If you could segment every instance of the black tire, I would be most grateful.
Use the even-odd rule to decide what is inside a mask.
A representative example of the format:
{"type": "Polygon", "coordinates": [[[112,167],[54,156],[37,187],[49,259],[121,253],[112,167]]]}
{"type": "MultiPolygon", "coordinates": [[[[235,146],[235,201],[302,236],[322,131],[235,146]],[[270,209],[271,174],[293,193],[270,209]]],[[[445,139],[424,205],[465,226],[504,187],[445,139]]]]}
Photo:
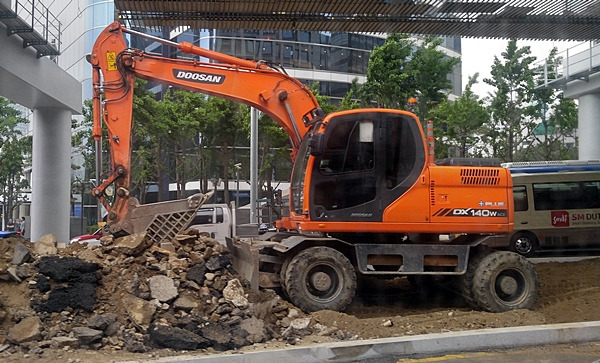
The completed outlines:
{"type": "Polygon", "coordinates": [[[321,310],[343,311],[351,302],[356,292],[357,280],[354,268],[350,261],[339,251],[326,247],[312,247],[299,253],[290,260],[285,276],[285,286],[291,302],[305,312],[311,312],[321,310]]]}
{"type": "Polygon", "coordinates": [[[482,259],[475,271],[473,282],[473,293],[478,306],[482,309],[489,312],[503,312],[518,309],[529,309],[533,308],[539,296],[539,282],[537,273],[532,263],[522,256],[513,252],[497,251],[489,254],[482,259]]]}
{"type": "Polygon", "coordinates": [[[280,273],[280,277],[281,289],[285,296],[289,298],[289,295],[287,291],[286,278],[287,272],[291,258],[285,258],[285,259],[281,267],[280,273]]]}
{"type": "Polygon", "coordinates": [[[526,257],[530,257],[534,256],[537,252],[539,248],[539,242],[536,236],[529,232],[519,232],[515,233],[511,239],[509,249],[510,251],[515,252],[521,255],[526,257]]]}
{"type": "Polygon", "coordinates": [[[490,253],[490,250],[483,248],[475,248],[471,250],[467,267],[466,272],[459,279],[459,289],[462,296],[468,306],[474,309],[478,309],[479,307],[475,298],[473,290],[473,286],[475,271],[481,261],[486,255],[490,253]]]}

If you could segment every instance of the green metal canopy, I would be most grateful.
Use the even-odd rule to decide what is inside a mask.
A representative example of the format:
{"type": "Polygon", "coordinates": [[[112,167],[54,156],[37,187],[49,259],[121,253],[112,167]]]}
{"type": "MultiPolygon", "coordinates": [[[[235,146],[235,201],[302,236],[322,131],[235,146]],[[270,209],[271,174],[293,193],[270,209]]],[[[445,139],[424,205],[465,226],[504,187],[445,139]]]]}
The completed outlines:
{"type": "Polygon", "coordinates": [[[130,26],[138,27],[187,26],[200,29],[294,30],[309,31],[399,33],[486,38],[508,38],[550,40],[592,40],[600,38],[600,0],[393,0],[202,0],[198,1],[158,0],[115,0],[119,19],[130,26]]]}

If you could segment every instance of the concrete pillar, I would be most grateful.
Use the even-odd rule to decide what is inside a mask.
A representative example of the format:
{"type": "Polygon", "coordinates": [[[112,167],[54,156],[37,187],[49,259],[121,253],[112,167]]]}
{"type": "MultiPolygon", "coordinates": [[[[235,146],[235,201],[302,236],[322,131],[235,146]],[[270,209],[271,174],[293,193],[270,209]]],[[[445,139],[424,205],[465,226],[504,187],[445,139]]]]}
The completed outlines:
{"type": "Polygon", "coordinates": [[[596,93],[590,93],[578,96],[579,104],[578,125],[579,131],[579,160],[600,159],[600,124],[599,120],[600,110],[600,94],[596,93]]]}
{"type": "Polygon", "coordinates": [[[65,109],[55,108],[34,108],[33,113],[32,190],[31,217],[30,235],[31,241],[37,241],[41,236],[50,233],[56,237],[58,242],[68,242],[69,238],[70,218],[70,194],[71,112],[65,109]]]}

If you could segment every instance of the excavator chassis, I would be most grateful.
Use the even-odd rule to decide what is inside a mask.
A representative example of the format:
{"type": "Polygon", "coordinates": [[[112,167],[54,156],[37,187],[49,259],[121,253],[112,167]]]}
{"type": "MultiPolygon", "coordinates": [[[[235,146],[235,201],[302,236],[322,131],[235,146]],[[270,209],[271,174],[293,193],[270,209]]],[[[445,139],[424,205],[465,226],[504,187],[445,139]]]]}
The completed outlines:
{"type": "Polygon", "coordinates": [[[259,239],[227,239],[227,245],[233,257],[232,266],[250,282],[251,288],[279,288],[297,306],[307,312],[325,309],[343,311],[352,301],[360,276],[376,276],[385,277],[406,276],[416,283],[419,289],[431,289],[439,281],[458,281],[458,292],[471,307],[491,312],[500,312],[517,309],[529,309],[534,306],[539,295],[539,281],[532,263],[516,253],[505,251],[495,251],[487,247],[485,242],[491,235],[461,235],[449,240],[428,243],[370,244],[352,244],[335,238],[317,237],[288,233],[265,234],[259,239]]]}
{"type": "Polygon", "coordinates": [[[461,235],[445,243],[417,244],[408,243],[390,244],[365,244],[352,244],[335,238],[306,236],[298,234],[272,233],[264,235],[257,239],[226,238],[228,248],[233,257],[232,264],[238,273],[248,280],[253,289],[266,288],[275,288],[281,286],[280,275],[281,267],[285,261],[304,249],[316,246],[328,246],[345,251],[354,262],[357,272],[364,275],[388,275],[392,276],[415,275],[461,275],[466,273],[470,249],[483,243],[491,236],[487,235],[461,235]]]}

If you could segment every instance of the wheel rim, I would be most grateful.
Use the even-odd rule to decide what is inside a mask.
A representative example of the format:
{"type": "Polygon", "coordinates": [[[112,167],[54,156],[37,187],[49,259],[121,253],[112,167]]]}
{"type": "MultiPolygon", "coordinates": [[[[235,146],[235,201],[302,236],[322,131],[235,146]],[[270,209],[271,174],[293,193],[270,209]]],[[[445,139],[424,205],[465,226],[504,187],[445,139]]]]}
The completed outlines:
{"type": "Polygon", "coordinates": [[[526,254],[531,252],[533,248],[533,244],[532,240],[528,237],[524,236],[520,236],[515,242],[515,249],[518,253],[522,254],[526,254]]]}
{"type": "Polygon", "coordinates": [[[341,285],[341,278],[342,274],[336,266],[329,264],[320,263],[311,265],[307,270],[304,277],[306,292],[315,300],[324,302],[333,300],[339,294],[341,285]]]}
{"type": "Polygon", "coordinates": [[[494,287],[495,295],[501,300],[508,305],[516,305],[523,301],[523,299],[527,296],[528,288],[524,274],[520,271],[515,269],[508,269],[499,273],[496,277],[494,287]]]}

